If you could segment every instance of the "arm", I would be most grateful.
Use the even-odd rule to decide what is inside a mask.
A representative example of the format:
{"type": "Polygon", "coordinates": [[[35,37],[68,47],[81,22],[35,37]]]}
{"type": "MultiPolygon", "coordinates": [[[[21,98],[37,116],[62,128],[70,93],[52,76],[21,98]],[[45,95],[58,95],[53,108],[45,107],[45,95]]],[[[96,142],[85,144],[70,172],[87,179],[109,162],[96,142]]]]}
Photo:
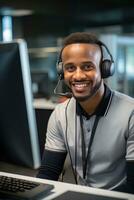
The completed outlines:
{"type": "Polygon", "coordinates": [[[64,163],[66,156],[66,149],[64,140],[62,130],[60,123],[59,109],[58,111],[54,110],[49,119],[47,129],[46,140],[45,147],[42,159],[41,167],[39,169],[39,173],[38,171],[37,177],[42,178],[54,180],[58,180],[60,174],[61,174],[64,163]]]}
{"type": "Polygon", "coordinates": [[[130,116],[129,119],[128,124],[126,140],[127,142],[126,150],[127,148],[126,155],[126,182],[118,187],[114,189],[117,191],[130,193],[134,194],[134,111],[133,111],[130,116]]]}
{"type": "Polygon", "coordinates": [[[127,140],[127,148],[126,163],[126,171],[127,175],[126,190],[125,192],[132,193],[134,194],[134,111],[133,111],[130,116],[128,124],[128,134],[129,136],[127,140]]]}
{"type": "Polygon", "coordinates": [[[123,184],[119,186],[114,189],[116,191],[128,193],[130,193],[134,194],[134,160],[133,162],[131,161],[127,161],[126,166],[127,178],[126,183],[123,184]]]}
{"type": "Polygon", "coordinates": [[[41,178],[53,180],[58,180],[60,174],[61,174],[63,167],[66,156],[66,153],[64,152],[58,152],[46,150],[44,150],[44,152],[42,160],[41,167],[40,166],[39,171],[37,175],[38,178],[41,178]]]}
{"type": "Polygon", "coordinates": [[[125,192],[134,194],[134,111],[133,111],[130,116],[128,124],[128,132],[127,130],[128,136],[126,138],[127,142],[127,146],[126,161],[126,173],[127,177],[126,179],[126,183],[122,185],[117,188],[117,191],[125,192]]]}
{"type": "Polygon", "coordinates": [[[127,167],[126,165],[127,173],[127,179],[126,188],[126,192],[134,194],[134,161],[127,161],[127,167]]]}

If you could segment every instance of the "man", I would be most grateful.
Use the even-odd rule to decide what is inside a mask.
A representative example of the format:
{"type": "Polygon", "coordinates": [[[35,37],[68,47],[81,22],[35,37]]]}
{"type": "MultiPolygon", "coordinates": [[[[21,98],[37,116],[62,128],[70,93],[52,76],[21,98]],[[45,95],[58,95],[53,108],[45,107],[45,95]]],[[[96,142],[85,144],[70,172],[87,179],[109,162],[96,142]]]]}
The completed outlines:
{"type": "Polygon", "coordinates": [[[68,153],[70,158],[76,183],[93,187],[126,192],[133,192],[134,178],[134,99],[128,96],[112,90],[104,83],[104,78],[107,78],[113,74],[114,70],[113,63],[113,59],[107,47],[92,34],[84,33],[73,33],[65,38],[58,63],[58,71],[60,79],[64,79],[65,83],[71,91],[72,97],[67,100],[63,103],[59,104],[53,112],[49,120],[45,148],[41,167],[38,174],[38,177],[47,179],[58,180],[60,174],[67,154],[68,153]],[[110,58],[104,59],[104,48],[110,58]]]}

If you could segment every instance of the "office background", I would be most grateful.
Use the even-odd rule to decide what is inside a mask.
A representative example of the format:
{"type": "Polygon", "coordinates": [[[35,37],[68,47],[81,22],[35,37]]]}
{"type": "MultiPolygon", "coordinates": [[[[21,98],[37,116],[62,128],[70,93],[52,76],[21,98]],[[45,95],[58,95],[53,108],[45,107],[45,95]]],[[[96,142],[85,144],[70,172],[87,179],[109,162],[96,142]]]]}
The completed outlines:
{"type": "MultiPolygon", "coordinates": [[[[134,60],[133,56],[134,52],[134,1],[130,0],[108,0],[110,1],[102,0],[87,1],[75,0],[54,0],[56,1],[48,0],[39,0],[25,1],[27,0],[19,1],[15,0],[11,1],[4,1],[0,1],[0,40],[10,40],[18,38],[23,38],[27,41],[29,53],[30,65],[32,80],[32,89],[35,98],[45,98],[55,100],[53,93],[53,90],[57,82],[56,63],[58,53],[60,49],[62,40],[68,34],[75,31],[85,31],[93,32],[99,36],[107,45],[114,57],[116,68],[115,76],[106,81],[111,87],[134,97],[134,60]],[[49,91],[47,86],[49,83],[49,91]]],[[[64,90],[63,84],[59,90],[64,90]]]]}

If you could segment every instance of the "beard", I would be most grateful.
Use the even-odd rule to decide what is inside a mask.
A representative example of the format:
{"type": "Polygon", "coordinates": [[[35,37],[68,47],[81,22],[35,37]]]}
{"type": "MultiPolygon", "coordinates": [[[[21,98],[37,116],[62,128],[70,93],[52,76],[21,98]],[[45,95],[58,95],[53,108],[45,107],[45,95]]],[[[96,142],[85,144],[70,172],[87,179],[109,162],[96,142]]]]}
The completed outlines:
{"type": "Polygon", "coordinates": [[[95,96],[95,95],[101,86],[102,82],[102,78],[101,80],[97,82],[95,86],[90,88],[89,91],[89,93],[87,95],[83,96],[78,96],[73,93],[72,93],[74,98],[79,102],[83,102],[88,100],[94,96],[95,96]]]}

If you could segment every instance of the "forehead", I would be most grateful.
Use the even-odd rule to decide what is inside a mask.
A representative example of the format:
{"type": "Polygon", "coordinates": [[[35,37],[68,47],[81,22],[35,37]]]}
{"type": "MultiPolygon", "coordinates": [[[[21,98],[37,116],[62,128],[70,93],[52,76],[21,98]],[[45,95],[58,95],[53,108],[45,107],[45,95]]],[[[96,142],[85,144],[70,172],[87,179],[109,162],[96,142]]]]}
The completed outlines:
{"type": "Polygon", "coordinates": [[[65,47],[64,48],[62,52],[62,60],[72,57],[83,56],[91,57],[91,58],[97,55],[98,57],[98,55],[101,56],[101,51],[100,47],[96,44],[79,43],[78,43],[74,44],[70,44],[65,47]]]}

